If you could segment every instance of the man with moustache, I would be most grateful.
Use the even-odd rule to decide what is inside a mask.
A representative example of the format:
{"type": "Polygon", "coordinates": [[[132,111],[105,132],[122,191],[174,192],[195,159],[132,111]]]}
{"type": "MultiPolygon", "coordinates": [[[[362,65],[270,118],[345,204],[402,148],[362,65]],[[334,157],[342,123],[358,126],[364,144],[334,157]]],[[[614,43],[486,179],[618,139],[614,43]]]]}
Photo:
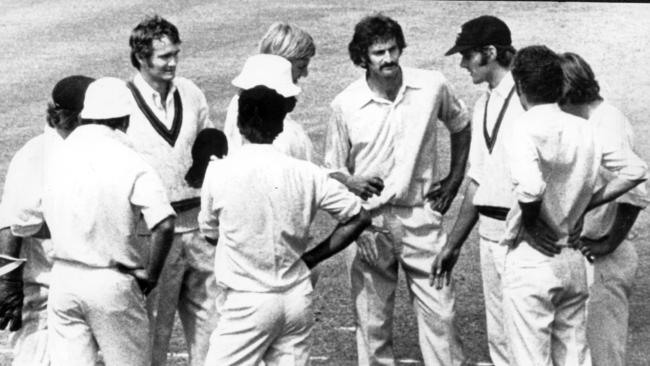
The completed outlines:
{"type": "Polygon", "coordinates": [[[514,123],[524,112],[518,97],[510,69],[515,50],[511,44],[510,30],[502,20],[492,16],[481,16],[464,23],[454,45],[445,55],[462,54],[460,67],[468,70],[474,84],[488,83],[488,89],[475,104],[472,121],[472,138],[469,159],[468,182],[460,211],[447,242],[437,257],[431,270],[432,280],[437,288],[441,288],[450,281],[452,271],[459,257],[462,246],[478,220],[481,273],[486,311],[486,320],[490,357],[495,366],[508,366],[508,352],[503,326],[501,278],[507,247],[498,243],[504,233],[506,215],[515,197],[512,188],[506,153],[507,144],[511,143],[514,123]]]}
{"type": "Polygon", "coordinates": [[[373,226],[362,234],[353,250],[348,251],[353,302],[357,321],[358,361],[360,365],[395,365],[392,344],[392,320],[399,265],[403,268],[414,304],[423,359],[426,365],[460,365],[464,359],[461,342],[455,325],[454,294],[453,286],[437,291],[429,286],[428,276],[431,262],[445,242],[445,234],[442,228],[442,217],[449,207],[463,179],[470,140],[469,115],[463,103],[457,98],[440,72],[400,67],[399,59],[406,45],[400,25],[389,17],[380,14],[364,17],[356,26],[349,50],[353,63],[365,69],[365,76],[354,82],[336,97],[332,103],[333,113],[327,137],[325,162],[332,175],[365,201],[364,206],[373,215],[373,226]],[[451,134],[451,163],[449,175],[439,182],[434,181],[437,174],[437,120],[442,121],[451,134]]]}
{"type": "MultiPolygon", "coordinates": [[[[216,293],[216,284],[213,272],[214,247],[205,241],[198,231],[197,217],[200,203],[200,191],[189,186],[184,178],[192,163],[191,148],[198,134],[202,129],[214,127],[208,116],[208,106],[203,92],[190,80],[175,76],[181,41],[177,28],[171,23],[157,15],[145,19],[133,29],[129,42],[131,47],[131,62],[138,72],[129,85],[137,106],[133,110],[127,134],[133,140],[135,148],[158,173],[167,189],[167,195],[177,213],[174,241],[161,276],[160,285],[148,299],[153,325],[153,366],[164,365],[177,308],[183,328],[191,365],[203,365],[209,343],[209,336],[216,323],[214,304],[216,293]]],[[[147,235],[142,240],[149,240],[147,235]]]]}

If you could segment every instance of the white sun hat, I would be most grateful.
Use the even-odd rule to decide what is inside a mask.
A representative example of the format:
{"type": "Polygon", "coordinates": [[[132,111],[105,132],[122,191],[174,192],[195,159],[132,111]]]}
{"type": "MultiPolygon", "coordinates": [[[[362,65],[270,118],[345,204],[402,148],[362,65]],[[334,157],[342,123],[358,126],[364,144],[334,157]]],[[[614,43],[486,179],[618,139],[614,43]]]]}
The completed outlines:
{"type": "Polygon", "coordinates": [[[85,92],[84,106],[80,116],[84,119],[109,119],[123,117],[131,114],[133,99],[132,95],[127,86],[125,81],[112,77],[104,77],[98,79],[90,84],[85,92]]]}
{"type": "Polygon", "coordinates": [[[232,82],[233,85],[242,89],[250,89],[259,85],[263,85],[274,90],[281,95],[286,98],[298,95],[302,89],[292,82],[291,63],[286,59],[280,56],[268,54],[258,54],[248,58],[245,63],[241,72],[232,82]]]}

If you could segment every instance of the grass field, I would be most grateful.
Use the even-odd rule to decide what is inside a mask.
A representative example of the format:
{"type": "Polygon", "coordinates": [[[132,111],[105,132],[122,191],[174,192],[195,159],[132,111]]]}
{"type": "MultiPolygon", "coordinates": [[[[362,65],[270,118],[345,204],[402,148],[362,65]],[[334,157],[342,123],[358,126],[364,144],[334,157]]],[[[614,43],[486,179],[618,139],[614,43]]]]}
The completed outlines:
{"type": "MultiPolygon", "coordinates": [[[[193,80],[206,92],[213,120],[223,123],[227,104],[235,89],[230,84],[247,56],[254,53],[258,39],[273,21],[284,20],[300,25],[311,33],[317,44],[317,55],[312,61],[309,77],[300,82],[304,90],[294,114],[295,119],[304,122],[320,156],[323,148],[323,133],[328,114],[328,104],[336,94],[363,73],[349,62],[346,49],[355,23],[363,16],[374,11],[382,11],[402,24],[408,45],[401,61],[403,65],[441,70],[470,107],[482,90],[472,84],[466,72],[458,67],[459,57],[443,57],[444,52],[452,45],[461,24],[470,18],[484,14],[493,14],[505,20],[512,30],[514,45],[545,44],[558,51],[572,51],[580,54],[590,62],[601,84],[604,96],[624,111],[631,120],[636,132],[638,153],[647,160],[650,155],[650,124],[645,123],[649,114],[650,76],[645,61],[649,60],[650,6],[643,4],[609,4],[553,2],[478,2],[307,0],[300,1],[206,0],[129,1],[105,0],[68,1],[62,0],[0,0],[0,47],[3,52],[0,77],[0,94],[4,96],[0,106],[0,177],[3,181],[9,159],[20,146],[43,129],[45,107],[53,84],[63,76],[79,73],[97,77],[106,75],[129,78],[134,72],[129,62],[128,36],[133,26],[146,14],[157,12],[178,25],[184,45],[178,73],[193,80]]],[[[318,298],[315,309],[318,321],[314,334],[314,365],[352,365],[356,364],[352,318],[342,260],[337,257],[325,264],[317,289],[318,298]]],[[[476,236],[472,235],[455,273],[458,284],[459,319],[468,354],[475,361],[487,360],[476,236]]],[[[644,211],[635,227],[634,240],[639,250],[641,267],[632,303],[629,345],[629,366],[650,365],[650,306],[646,300],[650,294],[649,216],[644,211]]],[[[396,352],[403,364],[416,363],[421,358],[417,346],[417,336],[407,293],[403,284],[399,287],[395,333],[396,352]]],[[[444,168],[448,161],[448,137],[442,133],[439,158],[444,168]]],[[[172,352],[183,352],[181,338],[176,331],[172,352]]],[[[447,227],[453,222],[458,206],[458,198],[447,216],[447,227]]],[[[317,226],[320,234],[328,229],[327,220],[322,219],[317,226]]],[[[172,363],[184,365],[183,356],[178,355],[172,363]]],[[[9,364],[5,355],[0,365],[9,364]]]]}

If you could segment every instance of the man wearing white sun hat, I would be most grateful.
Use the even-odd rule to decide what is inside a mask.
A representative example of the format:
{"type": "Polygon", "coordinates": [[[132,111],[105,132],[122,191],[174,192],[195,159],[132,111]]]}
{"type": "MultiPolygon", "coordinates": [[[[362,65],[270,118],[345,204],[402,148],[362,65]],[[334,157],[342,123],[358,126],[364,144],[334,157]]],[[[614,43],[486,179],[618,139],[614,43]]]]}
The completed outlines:
{"type": "Polygon", "coordinates": [[[91,84],[87,90],[81,115],[81,124],[67,139],[54,159],[51,171],[45,178],[47,183],[43,199],[43,213],[51,233],[53,244],[53,263],[48,312],[48,323],[52,365],[95,365],[99,348],[106,366],[119,365],[150,366],[151,359],[148,316],[145,307],[145,296],[156,284],[173,238],[175,214],[166,196],[164,187],[157,174],[134,149],[124,132],[128,126],[132,99],[124,81],[114,78],[101,78],[91,84]],[[136,240],[136,227],[141,214],[152,233],[151,248],[143,248],[136,240]]]}
{"type": "MultiPolygon", "coordinates": [[[[292,82],[291,64],[286,58],[270,54],[257,54],[247,59],[240,74],[231,83],[243,91],[257,85],[263,85],[273,89],[286,98],[287,114],[294,109],[296,102],[296,96],[301,92],[301,88],[292,82]]],[[[302,160],[313,161],[313,147],[311,141],[301,125],[287,116],[284,121],[283,131],[279,134],[273,142],[273,146],[280,151],[288,155],[302,160]]],[[[235,95],[229,104],[224,128],[228,141],[230,152],[235,151],[242,146],[243,140],[237,126],[238,104],[238,95],[235,95]]]]}

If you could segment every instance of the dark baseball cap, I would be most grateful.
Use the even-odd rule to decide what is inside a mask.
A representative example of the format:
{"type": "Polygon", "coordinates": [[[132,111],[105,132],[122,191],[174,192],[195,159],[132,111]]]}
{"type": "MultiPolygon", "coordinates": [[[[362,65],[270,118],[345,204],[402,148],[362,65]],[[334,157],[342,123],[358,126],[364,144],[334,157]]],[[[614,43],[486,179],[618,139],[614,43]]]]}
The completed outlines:
{"type": "Polygon", "coordinates": [[[73,75],[62,79],[55,85],[52,91],[52,99],[56,107],[76,111],[80,111],[83,109],[84,105],[85,94],[88,87],[95,79],[86,76],[78,75],[73,75]]]}
{"type": "Polygon", "coordinates": [[[496,17],[485,15],[473,19],[463,24],[461,28],[461,32],[457,35],[455,45],[445,53],[445,57],[458,52],[462,52],[474,48],[488,45],[501,46],[510,46],[512,42],[509,28],[503,21],[496,17]]]}

